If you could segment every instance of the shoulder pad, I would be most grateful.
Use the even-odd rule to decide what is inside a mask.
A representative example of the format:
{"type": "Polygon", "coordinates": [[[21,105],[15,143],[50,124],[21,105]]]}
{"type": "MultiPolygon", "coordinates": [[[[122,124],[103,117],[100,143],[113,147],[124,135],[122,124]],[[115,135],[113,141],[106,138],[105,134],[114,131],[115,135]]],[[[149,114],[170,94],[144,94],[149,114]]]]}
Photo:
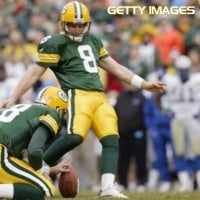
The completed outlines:
{"type": "Polygon", "coordinates": [[[67,40],[65,35],[57,34],[52,34],[54,35],[50,35],[43,37],[38,46],[38,52],[40,53],[47,52],[45,53],[50,52],[52,52],[53,53],[58,51],[62,45],[66,45],[67,40]]]}

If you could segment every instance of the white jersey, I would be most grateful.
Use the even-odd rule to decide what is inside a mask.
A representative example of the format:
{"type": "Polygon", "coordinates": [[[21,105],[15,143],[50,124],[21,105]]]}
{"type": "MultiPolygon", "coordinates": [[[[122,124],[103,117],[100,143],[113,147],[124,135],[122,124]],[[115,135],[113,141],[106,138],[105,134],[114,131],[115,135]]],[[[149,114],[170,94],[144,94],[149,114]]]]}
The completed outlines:
{"type": "Polygon", "coordinates": [[[167,84],[167,88],[166,95],[163,96],[163,103],[164,107],[172,111],[176,118],[182,119],[185,118],[190,118],[196,115],[200,112],[200,73],[193,73],[195,74],[191,74],[190,78],[186,83],[182,83],[178,75],[171,75],[167,74],[163,77],[163,81],[167,84]]]}

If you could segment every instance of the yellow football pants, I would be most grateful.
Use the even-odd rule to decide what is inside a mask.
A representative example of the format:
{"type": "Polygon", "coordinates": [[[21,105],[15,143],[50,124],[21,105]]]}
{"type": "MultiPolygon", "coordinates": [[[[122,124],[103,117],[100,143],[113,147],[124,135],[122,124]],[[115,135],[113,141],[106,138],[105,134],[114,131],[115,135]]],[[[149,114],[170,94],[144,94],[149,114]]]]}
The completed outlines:
{"type": "Polygon", "coordinates": [[[27,184],[39,189],[44,195],[49,197],[54,195],[55,193],[55,189],[52,183],[40,173],[36,171],[29,165],[24,161],[14,157],[8,155],[8,152],[6,147],[1,144],[0,145],[0,184],[19,183],[23,184],[27,184]]]}

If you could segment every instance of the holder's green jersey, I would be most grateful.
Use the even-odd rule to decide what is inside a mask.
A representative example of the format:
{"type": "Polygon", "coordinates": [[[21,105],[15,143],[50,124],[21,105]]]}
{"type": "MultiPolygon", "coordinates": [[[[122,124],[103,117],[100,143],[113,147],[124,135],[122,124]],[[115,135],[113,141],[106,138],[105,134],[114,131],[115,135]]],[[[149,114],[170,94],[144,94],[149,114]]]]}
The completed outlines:
{"type": "Polygon", "coordinates": [[[91,90],[104,91],[104,88],[100,79],[99,70],[98,68],[100,59],[108,56],[108,52],[104,47],[100,39],[90,33],[86,33],[83,38],[81,42],[75,42],[66,36],[62,34],[56,34],[48,36],[42,39],[38,47],[38,57],[37,64],[43,67],[49,67],[55,74],[61,86],[65,91],[68,89],[76,89],[91,90]]]}
{"type": "Polygon", "coordinates": [[[16,104],[18,105],[13,105],[4,109],[0,110],[0,143],[6,146],[11,154],[12,155],[19,158],[22,158],[22,151],[27,148],[30,141],[36,129],[42,124],[46,126],[49,130],[50,135],[51,133],[51,138],[58,133],[58,128],[59,130],[61,119],[60,121],[60,116],[57,111],[47,106],[42,105],[38,104],[16,104]]]}

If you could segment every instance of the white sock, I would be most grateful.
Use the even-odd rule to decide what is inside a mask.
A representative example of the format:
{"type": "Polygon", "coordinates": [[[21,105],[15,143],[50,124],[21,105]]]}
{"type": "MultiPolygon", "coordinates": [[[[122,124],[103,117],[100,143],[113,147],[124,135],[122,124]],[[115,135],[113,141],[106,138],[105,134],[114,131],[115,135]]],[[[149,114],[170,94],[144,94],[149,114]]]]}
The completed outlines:
{"type": "Polygon", "coordinates": [[[103,174],[101,177],[101,187],[103,191],[105,188],[109,188],[108,187],[113,185],[114,184],[115,176],[116,175],[109,173],[105,173],[107,174],[103,174]]]}
{"type": "Polygon", "coordinates": [[[196,173],[196,178],[198,189],[199,191],[200,187],[200,171],[199,169],[196,173]]]}
{"type": "Polygon", "coordinates": [[[178,177],[181,184],[183,185],[187,185],[190,179],[189,173],[185,171],[182,171],[178,173],[178,177]]]}
{"type": "Polygon", "coordinates": [[[0,197],[3,198],[11,198],[12,200],[14,193],[14,189],[13,184],[0,184],[0,197]]]}
{"type": "Polygon", "coordinates": [[[148,182],[147,185],[148,189],[153,190],[155,190],[157,186],[159,179],[159,171],[155,169],[151,169],[149,172],[148,182]]]}

